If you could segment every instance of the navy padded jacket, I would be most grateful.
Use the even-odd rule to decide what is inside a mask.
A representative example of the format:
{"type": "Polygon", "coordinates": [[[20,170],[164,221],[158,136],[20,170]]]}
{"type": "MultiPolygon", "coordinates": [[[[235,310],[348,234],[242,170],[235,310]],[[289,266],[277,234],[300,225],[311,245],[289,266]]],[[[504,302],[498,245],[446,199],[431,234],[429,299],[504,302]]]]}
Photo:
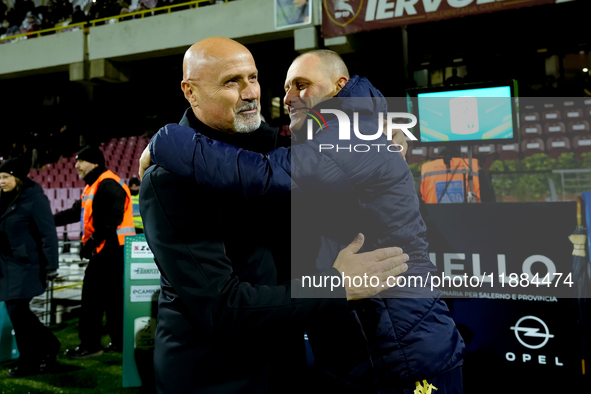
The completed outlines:
{"type": "MultiPolygon", "coordinates": [[[[350,141],[340,141],[338,119],[323,114],[327,123],[326,127],[318,130],[311,140],[300,139],[300,143],[289,148],[279,148],[266,155],[248,151],[206,137],[193,129],[177,125],[167,125],[156,134],[150,144],[150,153],[153,161],[173,172],[214,188],[233,191],[246,199],[292,192],[292,238],[301,234],[317,236],[320,240],[317,247],[306,247],[304,252],[292,251],[296,260],[312,256],[319,271],[329,269],[339,253],[359,231],[367,237],[362,252],[390,246],[400,246],[410,257],[406,277],[429,284],[429,277],[437,274],[436,268],[429,259],[425,225],[419,212],[419,203],[409,166],[399,154],[385,149],[389,142],[384,134],[374,141],[360,140],[352,131],[350,141]],[[360,144],[384,144],[378,152],[376,147],[366,154],[347,147],[360,144]],[[342,149],[320,149],[321,144],[338,146],[342,149]]],[[[348,322],[337,327],[329,322],[320,322],[307,330],[314,353],[316,365],[347,384],[391,389],[436,376],[461,364],[465,350],[464,343],[437,288],[432,290],[429,286],[408,285],[389,289],[370,299],[349,302],[350,317],[348,322]]],[[[336,98],[319,106],[338,108],[348,114],[359,113],[359,130],[364,134],[375,134],[378,129],[378,114],[387,112],[387,104],[382,95],[367,79],[353,76],[336,98]]]]}

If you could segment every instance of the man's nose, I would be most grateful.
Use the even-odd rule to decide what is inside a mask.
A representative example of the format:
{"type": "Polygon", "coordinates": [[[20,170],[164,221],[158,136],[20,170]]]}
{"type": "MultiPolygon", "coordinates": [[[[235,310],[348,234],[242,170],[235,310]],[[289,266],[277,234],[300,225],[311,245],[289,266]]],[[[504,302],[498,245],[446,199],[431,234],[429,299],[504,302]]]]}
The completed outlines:
{"type": "Polygon", "coordinates": [[[248,101],[257,100],[258,98],[258,91],[259,91],[258,87],[258,83],[250,83],[242,90],[241,95],[241,99],[244,101],[248,101]]]}
{"type": "Polygon", "coordinates": [[[293,105],[292,104],[292,100],[293,94],[291,93],[291,89],[287,91],[284,97],[284,103],[289,106],[293,105]]]}

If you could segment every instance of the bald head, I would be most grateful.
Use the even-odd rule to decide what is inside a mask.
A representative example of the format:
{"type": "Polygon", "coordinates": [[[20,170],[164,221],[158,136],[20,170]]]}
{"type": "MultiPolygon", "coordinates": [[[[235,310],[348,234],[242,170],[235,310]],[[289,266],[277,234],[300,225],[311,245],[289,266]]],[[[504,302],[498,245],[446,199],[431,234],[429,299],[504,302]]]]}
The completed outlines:
{"type": "Polygon", "coordinates": [[[260,96],[260,87],[258,83],[258,72],[252,56],[248,49],[236,41],[222,37],[211,37],[198,42],[189,48],[185,54],[183,62],[183,80],[181,84],[185,97],[189,102],[195,115],[201,122],[214,129],[230,133],[248,133],[257,129],[260,124],[259,104],[260,96]]]}
{"type": "Polygon", "coordinates": [[[241,56],[253,58],[250,51],[243,45],[231,39],[223,37],[210,37],[193,44],[185,53],[183,61],[183,80],[194,79],[199,79],[199,73],[202,69],[210,67],[217,62],[229,57],[241,56]]]}
{"type": "Polygon", "coordinates": [[[298,56],[293,62],[288,70],[284,86],[286,94],[284,100],[289,110],[291,119],[290,128],[293,131],[301,128],[306,118],[306,113],[300,110],[302,106],[311,108],[326,100],[339,94],[348,82],[349,74],[346,66],[340,56],[335,52],[328,50],[317,50],[298,56]]]}
{"type": "Polygon", "coordinates": [[[323,71],[329,78],[338,78],[342,76],[346,77],[348,79],[350,78],[348,69],[340,55],[332,50],[321,49],[308,52],[300,55],[294,59],[294,62],[299,59],[303,60],[306,59],[315,58],[319,61],[323,71]]]}

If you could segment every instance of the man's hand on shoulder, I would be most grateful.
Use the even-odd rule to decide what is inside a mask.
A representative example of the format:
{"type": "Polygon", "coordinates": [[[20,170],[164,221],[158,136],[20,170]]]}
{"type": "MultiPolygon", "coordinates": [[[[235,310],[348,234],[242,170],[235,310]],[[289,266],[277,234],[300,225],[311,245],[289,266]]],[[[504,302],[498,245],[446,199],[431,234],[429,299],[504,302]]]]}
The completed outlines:
{"type": "Polygon", "coordinates": [[[139,168],[139,174],[140,180],[143,179],[143,176],[145,172],[150,166],[152,164],[150,155],[149,146],[149,144],[144,150],[139,160],[140,167],[139,168]]]}
{"type": "Polygon", "coordinates": [[[402,249],[395,247],[379,249],[371,252],[356,254],[361,248],[364,242],[363,234],[359,234],[352,243],[340,252],[333,266],[343,275],[351,278],[351,281],[344,280],[344,283],[347,296],[347,300],[359,299],[371,297],[387,289],[396,285],[396,281],[395,277],[407,271],[408,267],[406,263],[409,259],[408,255],[403,253],[402,249]],[[362,278],[362,286],[355,287],[353,277],[358,277],[362,278]],[[379,282],[370,279],[377,276],[379,282]]]}

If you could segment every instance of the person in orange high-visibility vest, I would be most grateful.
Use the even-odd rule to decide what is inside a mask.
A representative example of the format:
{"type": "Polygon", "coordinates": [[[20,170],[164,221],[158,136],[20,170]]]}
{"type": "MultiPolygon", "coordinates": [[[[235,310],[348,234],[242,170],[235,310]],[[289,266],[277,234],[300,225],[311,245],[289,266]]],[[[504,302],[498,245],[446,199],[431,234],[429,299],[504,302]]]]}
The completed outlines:
{"type": "MultiPolygon", "coordinates": [[[[469,183],[469,168],[468,159],[450,156],[424,163],[421,168],[421,183],[420,190],[422,200],[426,203],[462,203],[466,201],[467,194],[470,190],[469,183]]],[[[480,186],[478,160],[473,158],[472,161],[472,176],[473,188],[476,202],[481,202],[480,193],[480,186]]]]}
{"type": "Polygon", "coordinates": [[[82,305],[79,323],[79,331],[80,345],[74,349],[68,349],[66,355],[72,358],[79,359],[100,355],[105,350],[121,351],[123,332],[123,283],[124,261],[123,245],[127,235],[135,235],[133,216],[133,206],[129,188],[121,178],[106,168],[103,153],[97,148],[87,146],[77,154],[75,167],[80,177],[84,179],[86,185],[79,200],[70,209],[56,213],[54,219],[57,226],[80,221],[82,230],[80,257],[90,259],[85,272],[82,293],[82,305]],[[107,326],[111,344],[104,349],[101,344],[102,330],[102,322],[104,311],[107,315],[107,326]]]}

